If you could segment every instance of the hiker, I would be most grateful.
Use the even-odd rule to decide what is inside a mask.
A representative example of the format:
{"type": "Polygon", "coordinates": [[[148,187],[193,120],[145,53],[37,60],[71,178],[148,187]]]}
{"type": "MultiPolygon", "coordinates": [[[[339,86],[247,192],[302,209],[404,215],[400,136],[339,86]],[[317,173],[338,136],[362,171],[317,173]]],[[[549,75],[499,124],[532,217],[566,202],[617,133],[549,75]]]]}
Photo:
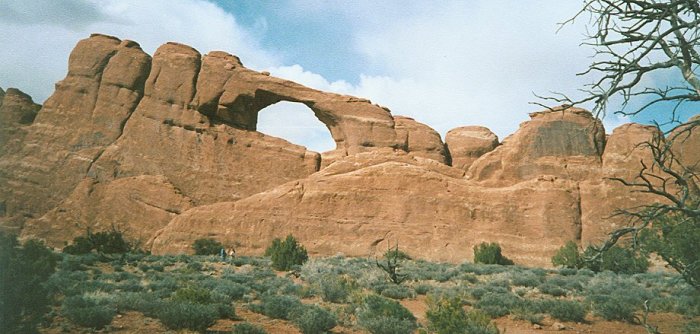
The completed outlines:
{"type": "Polygon", "coordinates": [[[228,260],[232,261],[235,257],[236,253],[235,248],[232,247],[227,250],[227,255],[230,259],[228,260]]]}

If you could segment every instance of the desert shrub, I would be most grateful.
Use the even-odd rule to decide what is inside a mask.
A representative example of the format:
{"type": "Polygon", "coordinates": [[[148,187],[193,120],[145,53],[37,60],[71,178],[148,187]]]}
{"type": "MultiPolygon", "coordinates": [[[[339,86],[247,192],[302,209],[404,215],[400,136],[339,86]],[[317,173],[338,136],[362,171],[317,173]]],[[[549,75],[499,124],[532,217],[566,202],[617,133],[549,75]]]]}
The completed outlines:
{"type": "Polygon", "coordinates": [[[426,295],[432,291],[433,291],[434,287],[432,285],[426,284],[419,284],[414,287],[414,289],[415,293],[419,295],[426,295]]]}
{"type": "Polygon", "coordinates": [[[203,332],[215,323],[218,318],[219,312],[215,305],[210,305],[182,302],[177,302],[172,301],[165,302],[161,305],[160,309],[156,311],[156,317],[167,327],[171,329],[188,329],[203,332]]]}
{"type": "Polygon", "coordinates": [[[244,295],[250,291],[250,288],[238,283],[225,280],[218,281],[216,286],[213,287],[213,292],[217,293],[222,294],[234,300],[240,300],[244,295]]]}
{"type": "Polygon", "coordinates": [[[566,276],[572,276],[577,274],[578,273],[578,269],[574,268],[569,268],[563,267],[565,268],[560,268],[558,272],[559,272],[559,275],[566,276]]]}
{"type": "Polygon", "coordinates": [[[206,289],[194,287],[185,287],[177,290],[172,294],[171,300],[175,302],[182,302],[202,304],[208,304],[212,302],[212,297],[210,291],[206,289]]]}
{"type": "Polygon", "coordinates": [[[229,319],[234,320],[238,319],[235,313],[235,309],[232,303],[220,302],[216,302],[218,303],[209,304],[214,306],[217,310],[218,318],[225,319],[229,319]]]}
{"type": "Polygon", "coordinates": [[[131,310],[140,312],[149,317],[155,317],[156,311],[159,310],[164,302],[156,295],[152,293],[132,292],[125,292],[127,293],[122,293],[116,296],[115,301],[118,312],[127,311],[131,310]]]}
{"type": "Polygon", "coordinates": [[[515,320],[524,320],[529,322],[533,324],[538,324],[542,325],[544,318],[544,316],[541,311],[534,311],[529,307],[529,303],[525,303],[511,310],[511,314],[515,320]]]}
{"type": "MultiPolygon", "coordinates": [[[[649,266],[648,260],[645,254],[642,254],[633,250],[615,245],[603,253],[595,260],[591,259],[598,253],[593,246],[589,246],[581,255],[575,242],[569,240],[552,258],[552,264],[556,266],[561,266],[565,268],[578,269],[586,268],[595,272],[599,272],[607,270],[619,273],[629,274],[646,272],[649,266]]],[[[565,272],[572,274],[574,272],[565,272]]]]}
{"type": "Polygon", "coordinates": [[[530,272],[522,272],[524,273],[517,274],[512,277],[511,281],[513,285],[518,286],[531,287],[535,287],[542,283],[542,277],[530,272]]]}
{"type": "Polygon", "coordinates": [[[426,317],[429,323],[428,327],[433,332],[440,334],[498,334],[499,332],[496,326],[491,323],[491,319],[483,313],[477,310],[466,313],[459,298],[445,298],[435,299],[431,297],[428,300],[428,309],[426,313],[426,317]]]}
{"type": "Polygon", "coordinates": [[[273,268],[277,270],[289,270],[296,265],[301,265],[308,260],[307,250],[291,235],[288,235],[284,241],[278,238],[273,240],[271,245],[265,250],[265,256],[269,256],[271,259],[273,268]]]}
{"type": "MultiPolygon", "coordinates": [[[[624,248],[616,245],[602,253],[598,260],[585,262],[585,266],[595,272],[601,272],[607,270],[617,273],[628,274],[641,273],[646,272],[649,266],[648,260],[646,256],[628,248],[624,248]]],[[[597,252],[593,247],[589,246],[584,253],[583,257],[590,258],[597,252]]]]}
{"type": "Polygon", "coordinates": [[[477,302],[475,306],[490,316],[496,318],[506,315],[519,304],[520,300],[518,297],[511,293],[490,293],[485,295],[477,302]]]}
{"type": "Polygon", "coordinates": [[[551,282],[546,282],[537,286],[537,288],[542,293],[557,297],[564,296],[568,295],[567,294],[567,290],[551,282]]]}
{"type": "Polygon", "coordinates": [[[180,285],[178,281],[174,277],[164,276],[156,276],[150,279],[152,280],[150,281],[147,288],[156,293],[162,297],[166,297],[170,296],[173,292],[177,290],[180,285]]]}
{"type": "Polygon", "coordinates": [[[90,253],[94,250],[99,253],[110,254],[123,254],[131,251],[135,249],[133,245],[125,240],[122,232],[114,228],[110,231],[106,231],[93,233],[88,229],[85,236],[79,236],[74,239],[72,244],[67,246],[63,249],[64,253],[77,255],[90,253]]]}
{"type": "Polygon", "coordinates": [[[562,266],[566,268],[573,268],[578,269],[583,267],[584,263],[578,248],[578,245],[573,241],[569,241],[563,246],[562,246],[552,258],[551,261],[554,266],[562,266]]]}
{"type": "Polygon", "coordinates": [[[383,255],[384,258],[388,258],[400,260],[410,260],[411,258],[408,254],[400,250],[397,245],[396,247],[392,249],[388,249],[383,255]]]}
{"type": "Polygon", "coordinates": [[[220,250],[224,248],[223,244],[216,240],[209,238],[202,238],[195,240],[191,247],[195,250],[195,255],[216,255],[220,254],[220,250]]]}
{"type": "Polygon", "coordinates": [[[369,295],[364,298],[357,316],[358,325],[366,329],[373,334],[395,334],[412,333],[417,327],[416,319],[411,312],[397,302],[386,298],[375,295],[369,295]]]}
{"type": "MultiPolygon", "coordinates": [[[[700,244],[700,219],[691,217],[687,215],[669,213],[656,218],[650,228],[643,230],[640,237],[641,243],[646,251],[656,253],[678,272],[685,281],[691,285],[698,291],[700,291],[700,260],[700,252],[697,251],[697,245],[700,244]]],[[[697,197],[695,204],[697,208],[697,197]]]]}
{"type": "Polygon", "coordinates": [[[299,308],[293,311],[291,315],[292,321],[300,330],[304,334],[318,334],[325,333],[337,325],[337,319],[335,315],[325,309],[315,305],[307,305],[299,308]]]}
{"type": "Polygon", "coordinates": [[[347,277],[330,274],[326,274],[315,284],[316,288],[323,300],[327,302],[340,303],[344,302],[352,289],[354,288],[354,283],[347,277]]]}
{"type": "Polygon", "coordinates": [[[87,327],[96,329],[100,329],[110,324],[116,313],[114,305],[104,304],[81,295],[82,296],[73,296],[65,298],[61,307],[61,314],[75,324],[83,327],[87,327]]]}
{"type": "Polygon", "coordinates": [[[563,321],[583,322],[587,313],[586,309],[581,303],[577,301],[567,300],[561,300],[546,300],[544,303],[544,307],[547,313],[548,313],[554,318],[563,321]]]}
{"type": "Polygon", "coordinates": [[[49,290],[43,285],[54,272],[60,257],[55,254],[42,243],[34,240],[27,241],[24,245],[20,245],[15,236],[0,233],[0,332],[7,333],[21,333],[34,331],[43,314],[47,311],[50,298],[49,290]]]}
{"type": "Polygon", "coordinates": [[[484,243],[486,242],[474,246],[474,262],[477,263],[489,264],[508,265],[513,265],[513,261],[503,256],[501,252],[501,246],[497,243],[484,243]]]}
{"type": "Polygon", "coordinates": [[[488,294],[508,294],[510,290],[506,287],[498,285],[482,284],[475,287],[469,291],[469,292],[474,298],[478,300],[488,294]]]}
{"type": "Polygon", "coordinates": [[[240,323],[233,326],[232,331],[233,334],[267,334],[267,333],[262,327],[246,322],[242,322],[244,323],[240,323]]]}
{"type": "Polygon", "coordinates": [[[404,286],[392,284],[387,287],[381,291],[381,295],[393,299],[398,299],[398,300],[402,299],[411,298],[415,297],[415,292],[411,288],[404,286]]]}
{"type": "Polygon", "coordinates": [[[301,301],[297,298],[292,296],[278,295],[268,295],[262,297],[260,304],[256,304],[250,305],[251,310],[258,313],[261,313],[271,318],[278,319],[284,319],[288,320],[293,310],[302,306],[301,301]]]}
{"type": "Polygon", "coordinates": [[[621,320],[631,322],[635,320],[634,312],[642,308],[645,300],[653,299],[653,295],[650,291],[639,285],[632,278],[626,277],[620,277],[616,275],[600,275],[592,280],[586,291],[587,299],[592,305],[594,313],[608,320],[621,320]]]}

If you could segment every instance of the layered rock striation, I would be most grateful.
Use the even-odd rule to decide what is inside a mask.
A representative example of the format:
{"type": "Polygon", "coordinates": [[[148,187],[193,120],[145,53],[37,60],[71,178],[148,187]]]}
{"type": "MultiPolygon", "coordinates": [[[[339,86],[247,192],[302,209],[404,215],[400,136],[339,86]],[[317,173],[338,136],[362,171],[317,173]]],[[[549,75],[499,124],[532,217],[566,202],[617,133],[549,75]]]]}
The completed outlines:
{"type": "MultiPolygon", "coordinates": [[[[166,43],[150,57],[134,42],[97,34],[79,42],[71,54],[67,77],[56,85],[56,92],[40,107],[16,89],[0,92],[0,227],[59,246],[87,230],[118,228],[156,254],[190,252],[194,239],[215,238],[227,244],[240,244],[239,252],[259,255],[273,238],[293,234],[315,255],[372,255],[396,243],[414,257],[455,262],[471,259],[473,246],[481,241],[500,242],[507,256],[522,264],[548,266],[551,255],[569,239],[584,245],[602,240],[607,232],[625,222],[612,214],[618,209],[654,201],[617,184],[609,178],[633,178],[640,168],[639,161],[651,158],[638,144],[659,135],[653,128],[632,124],[620,127],[607,137],[602,124],[584,109],[564,108],[533,113],[517,132],[500,142],[490,130],[473,125],[448,131],[444,144],[437,132],[411,118],[392,115],[388,109],[360,98],[323,92],[245,68],[237,57],[217,50],[202,56],[198,51],[179,43],[166,43]],[[259,111],[281,100],[305,104],[326,127],[337,144],[334,150],[320,153],[256,131],[259,111]]],[[[698,166],[697,133],[686,131],[687,140],[677,150],[685,163],[698,166]]]]}

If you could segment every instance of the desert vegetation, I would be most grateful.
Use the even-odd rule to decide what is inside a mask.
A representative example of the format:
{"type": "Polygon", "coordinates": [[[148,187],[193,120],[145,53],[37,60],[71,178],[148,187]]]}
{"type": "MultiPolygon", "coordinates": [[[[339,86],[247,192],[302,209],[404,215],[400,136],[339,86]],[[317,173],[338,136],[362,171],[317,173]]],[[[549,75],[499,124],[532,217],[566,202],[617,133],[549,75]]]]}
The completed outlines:
{"type": "Polygon", "coordinates": [[[299,254],[303,248],[293,237],[273,242],[271,249],[288,249],[277,256],[307,259],[302,264],[292,261],[291,270],[279,270],[270,257],[235,257],[222,261],[218,255],[174,255],[156,256],[133,251],[116,256],[102,254],[95,250],[82,254],[55,253],[36,241],[29,241],[22,245],[12,237],[3,236],[3,267],[24,275],[20,281],[3,270],[2,309],[4,332],[31,332],[32,328],[44,332],[55,330],[71,332],[98,330],[108,332],[123,328],[147,328],[154,333],[175,330],[202,332],[213,330],[236,333],[296,332],[310,333],[500,333],[503,329],[502,321],[514,321],[522,326],[551,326],[555,323],[574,326],[610,321],[625,323],[632,328],[641,326],[649,314],[666,314],[674,317],[675,330],[691,333],[696,328],[700,313],[700,295],[676,273],[634,273],[563,266],[558,269],[527,268],[515,265],[483,264],[466,262],[459,264],[438,263],[410,259],[396,247],[383,255],[386,260],[400,258],[400,272],[404,280],[396,283],[373,258],[351,258],[340,256],[310,259],[299,254]],[[27,301],[18,308],[17,300],[27,301]],[[10,291],[7,286],[19,287],[10,291]],[[284,241],[295,241],[285,246],[284,241]]]}

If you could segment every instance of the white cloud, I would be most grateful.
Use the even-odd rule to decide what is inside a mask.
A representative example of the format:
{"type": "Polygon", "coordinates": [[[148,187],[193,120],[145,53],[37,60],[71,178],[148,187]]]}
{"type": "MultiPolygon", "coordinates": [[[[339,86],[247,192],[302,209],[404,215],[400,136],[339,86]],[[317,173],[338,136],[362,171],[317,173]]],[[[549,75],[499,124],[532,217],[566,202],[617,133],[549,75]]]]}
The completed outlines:
{"type": "MultiPolygon", "coordinates": [[[[378,3],[358,1],[340,7],[313,0],[297,0],[296,6],[303,7],[313,14],[336,10],[352,20],[355,30],[354,47],[368,60],[369,68],[378,69],[377,73],[368,72],[360,75],[357,85],[350,85],[345,81],[329,82],[320,76],[296,66],[270,69],[273,74],[304,83],[315,88],[362,96],[390,108],[394,114],[410,116],[433,127],[443,135],[451,128],[464,125],[486,125],[502,138],[516,130],[520,122],[528,120],[528,113],[542,108],[528,103],[537,100],[533,93],[545,95],[552,91],[573,94],[591,78],[576,77],[575,73],[586,68],[590,61],[591,50],[580,46],[583,29],[581,22],[566,27],[557,34],[557,23],[563,21],[576,13],[580,5],[574,2],[566,5],[554,0],[532,2],[488,1],[425,3],[382,2],[378,3]]],[[[605,120],[606,125],[619,124],[620,120],[612,116],[605,120]]]]}
{"type": "Polygon", "coordinates": [[[249,32],[238,24],[233,16],[214,4],[200,0],[190,0],[170,1],[166,0],[132,1],[107,0],[103,1],[73,1],[60,3],[65,6],[59,6],[53,1],[44,1],[37,3],[29,1],[14,1],[9,3],[14,11],[21,13],[36,11],[43,14],[31,20],[16,20],[0,16],[0,87],[17,87],[31,95],[39,102],[43,102],[53,91],[53,84],[64,77],[66,72],[68,55],[76,43],[94,32],[98,32],[136,41],[151,55],[159,45],[169,41],[175,41],[193,46],[203,53],[214,50],[223,50],[240,56],[246,65],[255,68],[267,67],[279,62],[276,56],[262,49],[249,32]],[[61,12],[67,7],[89,11],[80,17],[81,24],[69,24],[58,18],[49,16],[46,12],[51,10],[61,12]]]}

